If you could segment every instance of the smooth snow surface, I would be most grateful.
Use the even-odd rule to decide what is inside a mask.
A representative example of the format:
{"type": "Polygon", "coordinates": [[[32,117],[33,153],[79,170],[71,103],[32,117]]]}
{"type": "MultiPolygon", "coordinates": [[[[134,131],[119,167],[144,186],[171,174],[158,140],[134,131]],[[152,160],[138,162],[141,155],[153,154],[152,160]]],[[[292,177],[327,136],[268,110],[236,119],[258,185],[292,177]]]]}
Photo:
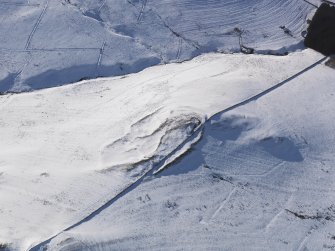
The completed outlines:
{"type": "MultiPolygon", "coordinates": [[[[242,45],[253,48],[259,53],[283,53],[289,51],[295,51],[303,47],[301,33],[306,27],[306,20],[309,14],[315,7],[303,0],[250,0],[246,1],[216,0],[100,0],[0,0],[0,92],[19,92],[56,86],[100,76],[114,76],[137,72],[150,66],[162,63],[183,61],[205,52],[223,51],[228,52],[236,52],[240,50],[239,37],[242,36],[242,45]]],[[[314,0],[315,5],[319,5],[320,1],[314,0]]]]}
{"type": "Polygon", "coordinates": [[[0,199],[0,242],[9,243],[12,250],[26,250],[56,235],[47,245],[48,250],[180,250],[220,250],[224,249],[253,250],[302,250],[305,246],[312,250],[319,250],[325,245],[334,245],[334,171],[332,167],[334,160],[334,108],[335,76],[333,70],[322,64],[312,65],[323,57],[309,49],[282,57],[253,55],[231,55],[209,54],[185,63],[157,66],[132,75],[81,82],[76,84],[28,93],[0,96],[0,199]],[[228,112],[221,112],[279,83],[284,85],[228,112]],[[137,180],[136,187],[127,190],[114,201],[86,220],[82,220],[137,180]],[[154,166],[161,171],[143,180],[138,180],[154,166]],[[192,151],[185,153],[193,145],[192,151]]]}

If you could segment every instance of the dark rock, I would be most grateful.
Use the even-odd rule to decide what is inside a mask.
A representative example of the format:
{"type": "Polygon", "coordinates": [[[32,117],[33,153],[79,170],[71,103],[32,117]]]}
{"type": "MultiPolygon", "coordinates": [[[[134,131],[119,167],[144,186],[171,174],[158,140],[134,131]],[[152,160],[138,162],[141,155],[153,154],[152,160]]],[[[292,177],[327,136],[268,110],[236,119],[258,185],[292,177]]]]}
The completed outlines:
{"type": "Polygon", "coordinates": [[[335,69],[335,56],[334,56],[330,57],[330,58],[325,64],[325,65],[334,69],[335,69]]]}
{"type": "Polygon", "coordinates": [[[253,54],[254,53],[254,49],[249,47],[247,47],[243,45],[241,45],[240,48],[241,52],[245,54],[253,54]]]}
{"type": "Polygon", "coordinates": [[[304,42],[306,47],[308,47],[320,52],[325,55],[335,54],[335,7],[330,6],[329,4],[323,3],[318,9],[312,20],[308,29],[307,35],[304,42]]]}

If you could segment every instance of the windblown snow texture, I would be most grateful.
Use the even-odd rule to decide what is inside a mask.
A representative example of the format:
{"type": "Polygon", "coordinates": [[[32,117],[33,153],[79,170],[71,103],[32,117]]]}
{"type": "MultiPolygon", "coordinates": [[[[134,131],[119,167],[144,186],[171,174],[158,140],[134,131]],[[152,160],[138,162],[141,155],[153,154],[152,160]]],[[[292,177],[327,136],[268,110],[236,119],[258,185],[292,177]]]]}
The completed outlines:
{"type": "Polygon", "coordinates": [[[332,250],[335,246],[335,207],[334,136],[335,78],[332,60],[313,50],[304,48],[300,33],[306,28],[305,22],[321,2],[317,0],[252,0],[248,1],[152,0],[0,0],[0,93],[0,133],[0,250],[21,251],[120,250],[332,250]],[[211,51],[225,52],[196,56],[211,51]],[[123,76],[93,79],[102,76],[123,76]],[[241,49],[250,55],[238,53],[241,49]],[[37,91],[14,94],[31,90],[37,91]]]}
{"type": "MultiPolygon", "coordinates": [[[[259,103],[252,98],[261,93],[270,94],[275,86],[291,86],[292,80],[297,79],[310,83],[309,94],[315,93],[313,83],[318,83],[319,93],[322,85],[332,87],[333,76],[323,66],[316,67],[323,56],[308,50],[283,57],[255,55],[226,55],[212,54],[196,58],[190,62],[153,67],[140,73],[123,77],[85,81],[71,85],[28,93],[0,96],[0,139],[0,192],[1,202],[0,209],[0,239],[10,244],[12,250],[27,250],[72,226],[76,226],[87,217],[95,221],[95,213],[99,208],[110,209],[104,205],[110,201],[113,209],[115,196],[122,195],[119,199],[128,198],[128,188],[135,184],[134,193],[144,184],[137,183],[152,168],[162,164],[167,170],[186,153],[199,137],[189,138],[199,125],[216,113],[230,107],[237,108],[236,104],[259,103]],[[312,69],[317,78],[304,77],[312,69]],[[192,140],[191,144],[178,148],[186,140],[192,140]],[[319,71],[328,73],[318,75],[319,71]]],[[[283,131],[277,132],[277,124],[289,124],[293,122],[280,120],[267,126],[259,121],[275,112],[265,110],[263,115],[251,116],[256,118],[244,120],[243,114],[218,123],[218,128],[232,128],[231,134],[222,136],[233,139],[253,129],[250,135],[250,149],[257,149],[257,153],[249,153],[249,148],[244,150],[244,140],[238,141],[242,151],[234,153],[236,148],[220,148],[219,142],[215,143],[221,150],[230,152],[214,155],[210,153],[207,158],[213,167],[217,159],[223,158],[237,172],[262,174],[283,161],[288,161],[287,168],[295,168],[288,163],[299,163],[306,157],[300,146],[304,138],[317,140],[317,136],[309,135],[320,122],[319,128],[328,129],[323,112],[321,119],[314,113],[311,129],[296,139],[294,133],[300,135],[300,128],[288,134],[283,131]],[[250,166],[244,165],[241,161],[250,157],[250,166]],[[253,162],[253,156],[258,156],[259,160],[253,162]]],[[[65,242],[62,234],[48,243],[57,251],[65,242]]],[[[325,154],[332,152],[332,143],[323,143],[326,137],[322,135],[319,142],[325,154]]],[[[306,91],[302,90],[291,99],[299,103],[289,107],[300,107],[305,112],[305,103],[298,102],[299,95],[303,98],[306,91]]],[[[310,97],[321,111],[328,111],[333,103],[320,103],[310,97]]],[[[300,120],[290,110],[294,124],[305,124],[305,118],[300,120]]],[[[278,107],[285,106],[289,97],[274,102],[278,107]]],[[[165,194],[167,208],[174,208],[174,202],[165,194]]],[[[190,163],[177,170],[182,171],[197,166],[190,163]]],[[[207,190],[204,197],[199,197],[200,201],[208,200],[211,190],[207,190]]],[[[130,202],[128,207],[124,207],[124,216],[133,209],[130,202]]],[[[327,88],[323,95],[331,98],[332,90],[327,88]]],[[[179,182],[195,189],[198,185],[191,183],[179,182]]],[[[108,226],[115,230],[113,220],[108,220],[108,226]]],[[[309,162],[303,162],[304,168],[314,165],[309,162]]],[[[171,189],[183,190],[184,188],[172,185],[171,189]]],[[[184,217],[187,225],[192,218],[184,217]]],[[[203,191],[212,187],[204,184],[203,191]]],[[[132,241],[134,247],[143,245],[132,241]]],[[[71,233],[81,228],[70,228],[71,233]]],[[[220,136],[214,132],[209,137],[220,136]]],[[[318,149],[316,142],[312,147],[318,149]]],[[[215,203],[210,207],[215,210],[215,203]]],[[[194,234],[193,239],[200,237],[194,234]]],[[[113,247],[107,244],[106,249],[113,247]]],[[[220,194],[225,194],[225,188],[220,194]]],[[[329,201],[327,196],[325,206],[329,201]]],[[[110,236],[111,231],[105,231],[110,236]]]]}

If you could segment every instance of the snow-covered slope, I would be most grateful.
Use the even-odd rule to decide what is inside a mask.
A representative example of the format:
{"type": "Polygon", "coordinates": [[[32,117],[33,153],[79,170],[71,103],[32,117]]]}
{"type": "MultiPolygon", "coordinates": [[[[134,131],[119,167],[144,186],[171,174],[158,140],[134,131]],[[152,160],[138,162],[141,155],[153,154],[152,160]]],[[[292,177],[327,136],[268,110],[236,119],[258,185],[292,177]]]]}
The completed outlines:
{"type": "MultiPolygon", "coordinates": [[[[11,249],[24,250],[70,227],[69,231],[51,240],[50,247],[57,251],[74,243],[67,240],[67,235],[75,235],[74,245],[105,250],[148,246],[153,249],[159,245],[164,249],[176,249],[184,245],[191,248],[204,238],[204,248],[219,245],[235,232],[241,237],[249,231],[254,233],[245,239],[245,244],[264,245],[254,240],[267,237],[260,227],[277,214],[294,218],[285,214],[285,208],[311,215],[318,210],[323,214],[334,215],[326,210],[331,200],[331,185],[332,171],[329,166],[333,161],[332,157],[334,140],[331,135],[334,119],[329,112],[333,106],[334,75],[331,69],[317,63],[323,56],[309,50],[282,57],[254,55],[231,55],[209,54],[185,63],[157,66],[136,74],[115,78],[81,82],[76,84],[29,93],[0,96],[0,161],[0,223],[0,242],[10,243],[11,249]],[[200,139],[202,130],[204,135],[192,154],[181,162],[143,184],[141,178],[152,168],[158,169],[184,152],[191,143],[200,139]],[[279,83],[287,85],[279,92],[265,92],[267,98],[253,102],[247,99],[279,83]],[[250,103],[226,114],[211,116],[246,99],[250,103]],[[196,231],[229,231],[219,239],[216,234],[196,235],[196,231]],[[320,199],[323,193],[324,203],[308,208],[309,200],[320,199]],[[187,231],[195,224],[205,229],[193,228],[195,232],[185,239],[187,231]],[[117,195],[120,200],[111,201],[97,212],[89,215],[117,195]],[[224,201],[233,198],[237,204],[226,207],[224,201]],[[87,217],[88,224],[76,224],[87,217]],[[204,130],[201,125],[211,117],[204,130]],[[299,204],[302,198],[306,199],[305,204],[299,204]],[[236,211],[240,206],[247,211],[236,211]],[[106,235],[99,233],[102,226],[106,235]],[[228,217],[232,219],[226,229],[228,217]],[[319,176],[322,183],[316,183],[319,176]]],[[[279,217],[273,225],[283,232],[284,218],[279,217]]],[[[236,247],[238,239],[230,239],[226,247],[236,247]]],[[[302,239],[306,228],[297,228],[302,239]]],[[[266,245],[278,247],[278,239],[266,245]]],[[[313,221],[301,221],[305,224],[313,221]]]]}
{"type": "Polygon", "coordinates": [[[204,126],[202,138],[187,154],[172,164],[165,170],[147,180],[91,219],[51,240],[48,250],[299,250],[335,250],[335,172],[334,168],[335,156],[335,115],[332,111],[335,106],[335,72],[323,65],[318,65],[276,90],[227,112],[219,113],[210,119],[204,126]]]}
{"type": "Polygon", "coordinates": [[[334,70],[324,65],[325,57],[303,47],[301,33],[320,0],[178,0],[0,0],[0,95],[0,112],[0,250],[223,250],[335,250],[334,155],[334,109],[335,77],[334,70]],[[240,51],[241,47],[255,49],[255,55],[229,54],[240,51]],[[208,52],[223,52],[215,54],[198,55],[208,52]],[[103,76],[115,77],[89,80],[103,76]],[[12,94],[32,90],[39,91],[12,94]]]}
{"type": "Polygon", "coordinates": [[[240,36],[244,46],[255,48],[258,53],[265,53],[270,50],[281,52],[298,50],[302,46],[300,33],[305,29],[306,17],[314,7],[303,0],[251,0],[247,1],[213,0],[202,1],[198,0],[163,0],[159,1],[137,0],[0,0],[0,92],[12,91],[17,92],[66,84],[88,78],[94,78],[98,76],[115,76],[138,71],[155,64],[189,59],[204,52],[221,51],[235,52],[240,50],[240,36]]]}

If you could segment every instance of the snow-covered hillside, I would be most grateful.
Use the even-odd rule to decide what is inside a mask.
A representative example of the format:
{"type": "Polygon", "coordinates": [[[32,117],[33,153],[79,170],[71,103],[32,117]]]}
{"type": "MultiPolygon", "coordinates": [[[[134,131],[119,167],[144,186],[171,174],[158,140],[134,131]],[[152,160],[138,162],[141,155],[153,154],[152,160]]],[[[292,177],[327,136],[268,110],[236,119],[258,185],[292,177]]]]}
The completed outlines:
{"type": "Polygon", "coordinates": [[[199,57],[187,63],[158,66],[124,77],[86,81],[71,85],[23,94],[0,96],[0,150],[0,198],[0,240],[15,250],[26,250],[53,236],[48,246],[53,250],[116,250],[145,248],[154,249],[206,249],[246,247],[256,249],[295,247],[313,230],[312,238],[323,238],[320,243],[311,241],[313,245],[327,243],[334,217],[332,202],[334,172],[331,168],[334,150],[333,145],[334,118],[332,114],[335,74],[321,62],[322,55],[309,50],[282,57],[255,55],[229,55],[211,54],[199,57]],[[321,215],[320,218],[301,220],[285,209],[304,215],[321,215]],[[197,141],[193,151],[179,162],[170,164],[197,141]],[[287,223],[291,226],[296,235],[287,232],[287,223]],[[150,170],[162,171],[155,175],[150,170]],[[280,89],[270,88],[279,84],[280,89]],[[322,231],[315,231],[322,226],[322,231]]]}
{"type": "Polygon", "coordinates": [[[320,0],[52,0],[0,0],[0,251],[141,250],[335,250],[335,114],[335,71],[324,63],[329,59],[303,46],[301,35],[320,0]],[[241,48],[246,52],[254,51],[249,55],[240,53],[241,48]]]}
{"type": "Polygon", "coordinates": [[[157,1],[139,0],[0,0],[0,92],[12,91],[18,92],[66,84],[88,78],[94,78],[98,76],[116,76],[139,71],[151,65],[189,59],[202,53],[218,51],[235,52],[240,50],[240,41],[245,46],[254,48],[258,53],[283,53],[287,51],[294,51],[302,47],[300,34],[305,28],[307,17],[314,6],[302,0],[250,0],[246,1],[210,0],[163,0],[157,1]]]}
{"type": "MultiPolygon", "coordinates": [[[[322,65],[317,65],[280,88],[263,94],[228,111],[220,112],[205,123],[201,138],[188,153],[170,165],[167,169],[148,179],[87,221],[57,236],[49,245],[49,250],[299,250],[334,250],[335,244],[335,154],[335,117],[332,111],[335,106],[335,74],[333,70],[322,65]]],[[[300,58],[306,59],[306,55],[300,58]]]]}

